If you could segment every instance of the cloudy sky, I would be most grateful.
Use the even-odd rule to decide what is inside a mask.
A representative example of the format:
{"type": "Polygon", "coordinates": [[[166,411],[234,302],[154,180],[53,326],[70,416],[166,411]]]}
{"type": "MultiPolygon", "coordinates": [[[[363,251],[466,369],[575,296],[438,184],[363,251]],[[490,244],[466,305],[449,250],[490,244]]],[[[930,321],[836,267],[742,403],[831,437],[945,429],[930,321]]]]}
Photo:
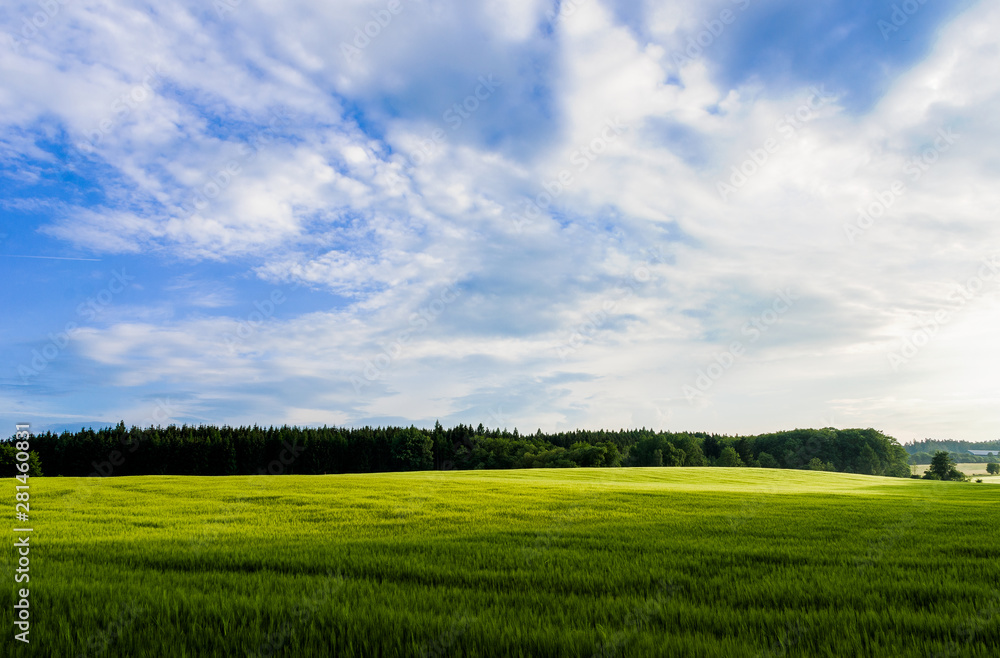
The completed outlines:
{"type": "Polygon", "coordinates": [[[925,438],[1000,439],[1000,184],[999,4],[990,2],[797,0],[335,0],[331,2],[45,0],[4,2],[0,15],[0,264],[3,304],[0,423],[30,422],[39,430],[115,422],[333,425],[467,423],[545,430],[634,427],[748,433],[805,427],[876,427],[903,441],[925,438]]]}

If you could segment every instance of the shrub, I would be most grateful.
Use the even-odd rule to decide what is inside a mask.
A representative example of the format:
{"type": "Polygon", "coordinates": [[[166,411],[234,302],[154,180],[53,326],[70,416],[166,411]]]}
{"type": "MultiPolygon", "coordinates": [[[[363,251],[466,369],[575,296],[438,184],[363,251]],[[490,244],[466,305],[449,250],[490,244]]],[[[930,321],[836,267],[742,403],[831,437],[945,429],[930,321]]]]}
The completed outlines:
{"type": "MultiPolygon", "coordinates": [[[[13,444],[2,444],[0,447],[0,474],[4,477],[13,477],[21,472],[16,467],[17,462],[16,455],[19,452],[13,444]]],[[[37,453],[29,450],[28,457],[29,470],[27,474],[31,477],[42,476],[41,463],[37,453]]]]}

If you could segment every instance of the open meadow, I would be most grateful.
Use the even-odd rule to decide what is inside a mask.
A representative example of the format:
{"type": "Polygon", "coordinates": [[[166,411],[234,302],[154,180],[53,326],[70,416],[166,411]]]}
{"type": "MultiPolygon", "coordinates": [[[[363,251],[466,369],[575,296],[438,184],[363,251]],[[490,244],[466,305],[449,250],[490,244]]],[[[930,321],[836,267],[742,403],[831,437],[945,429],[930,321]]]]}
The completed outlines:
{"type": "MultiPolygon", "coordinates": [[[[996,656],[1000,640],[1000,523],[996,487],[821,472],[734,468],[579,468],[311,476],[32,478],[32,655],[61,656],[690,656],[996,656]]],[[[14,553],[8,541],[4,563],[11,583],[14,553]]],[[[11,605],[3,606],[3,624],[11,629],[11,605]]]]}

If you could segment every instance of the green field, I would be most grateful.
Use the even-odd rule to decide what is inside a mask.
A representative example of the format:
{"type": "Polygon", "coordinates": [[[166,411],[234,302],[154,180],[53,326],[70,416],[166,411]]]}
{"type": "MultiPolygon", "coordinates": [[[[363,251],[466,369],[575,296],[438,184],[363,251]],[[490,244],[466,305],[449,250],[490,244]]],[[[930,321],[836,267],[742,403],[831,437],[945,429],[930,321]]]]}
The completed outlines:
{"type": "MultiPolygon", "coordinates": [[[[771,469],[675,468],[579,469],[316,475],[312,476],[67,478],[32,478],[31,647],[9,647],[7,655],[96,656],[726,656],[997,656],[1000,643],[1000,491],[993,486],[771,469]]],[[[13,583],[13,549],[4,551],[7,583],[13,583]]],[[[3,606],[3,627],[12,629],[11,601],[3,606]]]]}

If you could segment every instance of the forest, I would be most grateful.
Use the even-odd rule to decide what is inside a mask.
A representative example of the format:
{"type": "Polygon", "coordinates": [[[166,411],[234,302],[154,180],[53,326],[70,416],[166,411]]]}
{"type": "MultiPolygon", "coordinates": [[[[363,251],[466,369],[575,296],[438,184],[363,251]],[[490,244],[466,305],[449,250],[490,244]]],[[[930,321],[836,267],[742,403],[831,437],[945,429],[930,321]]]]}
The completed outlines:
{"type": "Polygon", "coordinates": [[[967,463],[998,462],[997,457],[987,458],[970,454],[968,450],[993,450],[1000,454],[1000,440],[981,442],[973,442],[950,440],[925,439],[904,446],[910,455],[910,464],[931,464],[935,451],[946,451],[950,453],[951,459],[957,463],[967,463]]]}
{"type": "MultiPolygon", "coordinates": [[[[672,432],[632,429],[523,434],[512,431],[460,424],[446,430],[438,422],[433,429],[405,427],[320,428],[192,425],[129,428],[121,421],[118,426],[59,433],[46,432],[31,437],[32,473],[55,476],[320,474],[404,471],[583,467],[702,466],[803,469],[909,478],[908,452],[897,440],[874,429],[802,429],[750,436],[733,436],[695,432],[672,432]]],[[[0,445],[0,469],[13,471],[14,447],[10,440],[0,445]]]]}

